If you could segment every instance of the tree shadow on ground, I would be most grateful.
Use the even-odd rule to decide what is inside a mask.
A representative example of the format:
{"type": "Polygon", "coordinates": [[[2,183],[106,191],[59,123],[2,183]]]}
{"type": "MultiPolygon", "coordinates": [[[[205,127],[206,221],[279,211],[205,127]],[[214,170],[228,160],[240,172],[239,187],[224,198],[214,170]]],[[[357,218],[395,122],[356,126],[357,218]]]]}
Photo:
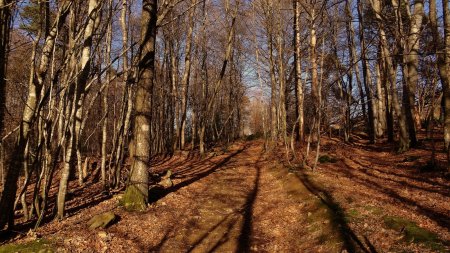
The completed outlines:
{"type": "Polygon", "coordinates": [[[344,247],[350,252],[356,252],[375,253],[377,252],[375,248],[369,240],[365,238],[365,245],[358,237],[350,227],[345,219],[345,213],[339,205],[333,198],[330,194],[310,180],[309,175],[302,170],[298,170],[295,174],[299,180],[303,183],[305,187],[319,199],[324,204],[333,212],[333,216],[331,220],[333,226],[339,229],[340,235],[344,243],[344,247]]]}
{"type": "MultiPolygon", "coordinates": [[[[199,228],[195,221],[188,228],[191,236],[198,233],[198,238],[188,244],[185,252],[203,251],[206,252],[215,252],[221,250],[224,244],[231,243],[235,248],[235,252],[249,252],[252,237],[253,221],[253,206],[258,192],[260,181],[260,167],[257,162],[251,164],[254,171],[255,177],[253,181],[251,189],[248,190],[239,207],[232,212],[227,214],[213,223],[207,225],[206,229],[198,231],[199,228]]],[[[169,191],[164,192],[158,197],[161,198],[169,193],[180,189],[217,171],[223,171],[234,168],[235,164],[231,159],[244,151],[247,147],[244,147],[227,156],[207,169],[192,167],[197,173],[192,177],[176,185],[169,191]]],[[[169,239],[165,236],[156,246],[151,248],[149,252],[156,252],[162,249],[169,239]]],[[[215,199],[220,202],[225,203],[229,202],[229,196],[218,194],[215,199]]],[[[232,202],[228,205],[232,207],[236,204],[232,202]]],[[[246,166],[248,165],[239,163],[239,166],[246,166]]],[[[232,177],[223,180],[234,180],[232,177]]]]}
{"type": "Polygon", "coordinates": [[[250,252],[250,244],[252,235],[253,219],[252,220],[253,214],[253,208],[256,197],[258,193],[260,181],[261,168],[257,162],[254,166],[256,169],[256,176],[254,182],[254,186],[251,192],[247,196],[246,201],[243,207],[243,215],[242,213],[244,219],[238,241],[238,245],[237,252],[250,252]]]}
{"type": "MultiPolygon", "coordinates": [[[[110,199],[113,195],[105,193],[95,180],[90,180],[81,185],[79,185],[76,179],[72,179],[68,182],[71,190],[66,193],[66,208],[65,212],[67,217],[73,216],[84,209],[94,206],[106,200],[110,199]]],[[[35,214],[33,217],[26,221],[19,222],[15,224],[13,229],[11,230],[0,231],[0,244],[8,241],[14,238],[25,236],[27,232],[35,227],[38,218],[35,214]]],[[[40,223],[40,227],[53,221],[56,213],[56,196],[59,186],[59,180],[52,180],[52,184],[49,191],[45,210],[41,210],[44,212],[44,217],[40,223]]],[[[16,214],[15,220],[19,220],[23,218],[23,214],[16,214]]],[[[29,204],[31,201],[31,196],[30,192],[27,192],[28,197],[26,198],[29,204]]],[[[20,209],[20,204],[19,206],[15,209],[20,209]]]]}
{"type": "MultiPolygon", "coordinates": [[[[399,154],[394,151],[388,155],[377,153],[378,149],[375,144],[358,144],[345,145],[345,152],[336,152],[337,156],[341,158],[334,164],[322,164],[321,168],[324,174],[337,179],[344,178],[354,184],[357,189],[364,189],[357,193],[366,196],[363,198],[370,198],[382,204],[393,205],[399,208],[415,214],[416,217],[421,217],[427,218],[444,229],[450,227],[450,221],[446,212],[445,201],[449,193],[448,183],[440,172],[431,172],[423,173],[420,169],[420,164],[424,162],[424,154],[427,158],[430,152],[426,152],[421,148],[416,148],[411,150],[406,154],[399,154]]],[[[328,190],[328,197],[332,193],[328,190]]]]}
{"type": "Polygon", "coordinates": [[[446,214],[440,213],[431,208],[417,202],[407,197],[402,196],[395,190],[389,187],[382,185],[367,171],[360,170],[353,168],[349,163],[344,163],[347,168],[344,175],[349,178],[361,185],[363,185],[368,188],[388,196],[394,199],[399,201],[407,206],[413,210],[417,211],[421,214],[433,220],[441,226],[445,228],[450,227],[450,222],[446,214]],[[355,172],[356,171],[360,172],[368,176],[364,177],[355,172]]]}
{"type": "Polygon", "coordinates": [[[191,252],[197,248],[208,236],[214,230],[221,226],[225,226],[226,230],[221,237],[208,252],[215,252],[222,245],[228,241],[230,236],[231,231],[236,222],[242,219],[242,224],[238,235],[237,242],[236,252],[249,252],[251,243],[252,236],[253,222],[253,209],[255,200],[259,189],[261,169],[258,163],[259,159],[253,166],[256,170],[256,173],[252,189],[248,193],[246,197],[243,205],[235,212],[231,213],[226,216],[219,222],[208,230],[204,234],[197,242],[195,242],[187,252],[191,252]]]}
{"type": "MultiPolygon", "coordinates": [[[[175,178],[189,178],[177,184],[176,184],[169,188],[165,189],[158,188],[154,188],[153,192],[150,192],[149,197],[149,202],[151,203],[155,202],[169,194],[178,191],[178,190],[191,184],[213,173],[226,164],[234,157],[239,154],[243,152],[247,147],[245,146],[238,150],[227,156],[218,162],[217,163],[211,162],[212,166],[196,166],[196,163],[189,165],[190,170],[187,169],[182,171],[177,171],[173,174],[175,178]]],[[[204,160],[198,162],[199,164],[205,162],[204,160]]]]}

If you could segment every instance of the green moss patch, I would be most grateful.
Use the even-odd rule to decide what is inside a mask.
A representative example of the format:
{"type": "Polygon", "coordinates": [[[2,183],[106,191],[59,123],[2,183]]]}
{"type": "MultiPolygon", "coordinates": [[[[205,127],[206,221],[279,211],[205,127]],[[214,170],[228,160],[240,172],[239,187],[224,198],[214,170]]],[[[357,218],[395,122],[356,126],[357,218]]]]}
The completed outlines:
{"type": "Polygon", "coordinates": [[[346,216],[345,217],[347,221],[356,220],[360,218],[361,218],[362,214],[358,212],[359,211],[355,209],[351,209],[346,212],[346,216]]]}
{"type": "Polygon", "coordinates": [[[55,250],[51,244],[50,241],[43,239],[38,239],[33,241],[21,244],[9,244],[1,246],[0,247],[0,253],[10,253],[21,252],[19,253],[26,252],[38,252],[40,253],[55,252],[55,250]]]}
{"type": "Polygon", "coordinates": [[[408,242],[417,243],[422,243],[426,246],[434,250],[443,250],[444,246],[442,245],[440,240],[436,234],[420,227],[414,222],[406,219],[397,217],[389,216],[384,216],[384,224],[389,228],[398,231],[404,235],[404,240],[408,242]]]}
{"type": "Polygon", "coordinates": [[[135,186],[133,185],[129,185],[131,186],[128,186],[119,204],[124,207],[127,211],[142,211],[146,210],[147,206],[147,200],[144,194],[135,186]]]}
{"type": "Polygon", "coordinates": [[[368,205],[370,206],[365,206],[364,209],[370,213],[375,215],[380,216],[383,214],[383,209],[380,208],[375,206],[372,206],[368,205]]]}
{"type": "Polygon", "coordinates": [[[113,223],[116,219],[117,218],[115,214],[111,212],[105,212],[107,213],[100,214],[93,217],[89,220],[87,224],[89,227],[89,229],[104,228],[108,227],[109,225],[113,223]]]}

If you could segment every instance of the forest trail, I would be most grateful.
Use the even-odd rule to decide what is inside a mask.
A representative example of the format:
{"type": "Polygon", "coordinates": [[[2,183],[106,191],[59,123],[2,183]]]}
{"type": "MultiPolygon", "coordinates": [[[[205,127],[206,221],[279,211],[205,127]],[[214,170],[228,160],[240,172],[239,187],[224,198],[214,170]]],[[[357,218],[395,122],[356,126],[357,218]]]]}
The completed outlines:
{"type": "Polygon", "coordinates": [[[341,252],[343,245],[340,234],[329,218],[329,211],[318,198],[309,192],[293,174],[288,172],[277,160],[267,157],[261,141],[242,142],[231,145],[227,151],[220,155],[214,154],[204,159],[188,158],[181,159],[171,158],[154,164],[153,171],[172,169],[174,173],[174,186],[149,207],[148,211],[141,213],[128,213],[117,207],[118,198],[115,197],[90,207],[77,211],[61,222],[52,222],[38,229],[37,233],[44,238],[49,239],[60,247],[76,251],[109,252],[297,252],[341,252]],[[110,210],[119,215],[120,221],[101,232],[88,230],[86,223],[92,216],[110,210]]]}
{"type": "Polygon", "coordinates": [[[319,164],[315,172],[298,168],[286,163],[284,149],[280,148],[264,153],[262,140],[239,141],[225,148],[214,149],[204,158],[193,152],[178,152],[173,157],[156,157],[151,166],[152,173],[173,170],[173,186],[159,193],[151,193],[153,201],[145,212],[127,212],[118,206],[120,194],[105,197],[98,183],[87,184],[84,191],[74,191],[69,200],[69,216],[61,222],[50,222],[37,229],[36,234],[15,238],[15,244],[41,238],[48,240],[54,247],[77,252],[340,252],[398,252],[404,250],[411,252],[447,252],[449,235],[446,227],[450,200],[448,196],[449,182],[438,173],[428,172],[417,176],[419,165],[425,162],[429,152],[426,147],[399,154],[387,148],[379,149],[377,145],[369,145],[357,140],[354,144],[341,144],[332,139],[325,139],[322,148],[322,155],[329,156],[330,160],[319,164]],[[89,230],[86,223],[91,217],[111,210],[121,218],[107,229],[89,230]]]}

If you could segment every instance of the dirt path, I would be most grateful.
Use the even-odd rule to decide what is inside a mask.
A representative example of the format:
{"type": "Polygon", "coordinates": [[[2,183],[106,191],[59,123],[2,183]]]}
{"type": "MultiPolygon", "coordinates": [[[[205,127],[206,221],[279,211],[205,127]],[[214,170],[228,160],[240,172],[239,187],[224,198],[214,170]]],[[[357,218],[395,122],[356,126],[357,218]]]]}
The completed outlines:
{"type": "MultiPolygon", "coordinates": [[[[105,196],[98,183],[87,184],[84,188],[74,187],[68,203],[68,217],[61,222],[49,222],[38,229],[35,235],[23,235],[14,239],[13,243],[22,243],[40,236],[63,252],[340,252],[449,252],[449,233],[448,228],[450,201],[448,193],[450,183],[441,172],[422,172],[420,168],[425,164],[431,152],[426,147],[398,154],[383,145],[369,145],[362,142],[343,144],[335,140],[324,140],[321,154],[330,156],[329,162],[321,163],[315,172],[286,165],[284,149],[264,153],[262,141],[239,142],[229,146],[227,150],[214,150],[205,159],[188,152],[181,152],[170,158],[157,158],[151,166],[152,172],[163,172],[171,169],[174,173],[174,186],[158,195],[152,195],[155,199],[146,212],[130,213],[117,206],[121,195],[105,196]],[[90,231],[85,223],[95,215],[111,210],[120,217],[119,221],[106,229],[90,231]]],[[[443,160],[443,154],[438,154],[438,161],[443,160]]]]}
{"type": "Polygon", "coordinates": [[[118,198],[107,200],[73,214],[62,222],[52,222],[45,225],[36,232],[43,237],[47,238],[61,247],[71,251],[96,252],[283,252],[341,252],[344,245],[339,232],[330,218],[329,209],[303,186],[295,176],[284,168],[275,160],[266,158],[260,142],[236,143],[224,154],[203,159],[185,157],[184,159],[170,159],[153,166],[157,170],[173,169],[175,177],[173,189],[167,192],[144,213],[128,213],[117,207],[118,198]],[[94,215],[111,209],[120,216],[120,221],[103,231],[89,231],[85,222],[94,215]]]}

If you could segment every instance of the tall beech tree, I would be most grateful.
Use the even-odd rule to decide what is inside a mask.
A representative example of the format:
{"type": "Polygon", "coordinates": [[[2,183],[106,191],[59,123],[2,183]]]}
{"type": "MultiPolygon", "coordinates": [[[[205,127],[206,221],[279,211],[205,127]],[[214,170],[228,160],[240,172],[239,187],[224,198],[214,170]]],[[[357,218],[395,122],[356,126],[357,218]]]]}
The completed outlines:
{"type": "Polygon", "coordinates": [[[65,18],[69,12],[72,2],[70,1],[63,1],[59,7],[59,11],[53,25],[46,36],[40,59],[40,61],[35,74],[30,76],[28,95],[24,108],[22,120],[20,124],[18,137],[17,138],[13,154],[8,164],[4,190],[1,197],[0,204],[3,210],[0,215],[0,228],[2,228],[8,223],[8,228],[12,227],[14,223],[14,211],[13,206],[17,188],[17,181],[23,164],[24,154],[32,126],[36,118],[36,111],[40,109],[38,106],[41,96],[41,92],[52,57],[53,57],[54,47],[58,33],[64,25],[65,18]]]}
{"type": "Polygon", "coordinates": [[[130,209],[141,210],[145,209],[148,202],[148,168],[150,159],[151,137],[150,127],[151,103],[152,92],[155,75],[155,53],[157,14],[157,0],[144,0],[142,4],[141,29],[141,37],[138,56],[139,55],[137,87],[135,102],[134,130],[133,132],[134,154],[132,158],[132,166],[130,172],[130,177],[124,198],[125,206],[130,209]]]}
{"type": "Polygon", "coordinates": [[[9,43],[11,15],[11,11],[12,7],[11,5],[12,1],[4,0],[0,0],[0,134],[3,129],[3,117],[5,109],[6,89],[5,90],[6,84],[6,78],[7,56],[7,50],[9,43]]]}

